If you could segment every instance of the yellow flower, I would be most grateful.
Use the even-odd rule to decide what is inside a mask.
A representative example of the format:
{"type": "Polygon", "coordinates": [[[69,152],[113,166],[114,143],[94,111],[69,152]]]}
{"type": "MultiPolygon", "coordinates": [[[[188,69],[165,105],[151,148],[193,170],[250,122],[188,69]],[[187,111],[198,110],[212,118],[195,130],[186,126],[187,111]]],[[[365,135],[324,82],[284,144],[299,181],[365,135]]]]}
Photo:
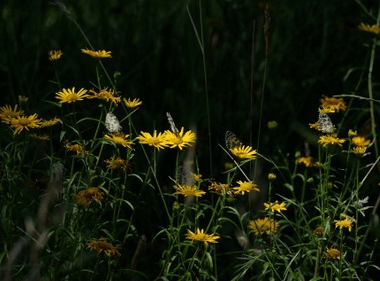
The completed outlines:
{"type": "Polygon", "coordinates": [[[208,190],[212,190],[219,194],[223,195],[225,194],[229,195],[230,198],[234,197],[234,195],[230,188],[228,184],[223,184],[215,182],[212,182],[210,186],[209,185],[208,190]]]}
{"type": "Polygon", "coordinates": [[[189,196],[193,196],[200,197],[207,193],[206,192],[201,190],[197,190],[197,186],[193,185],[194,186],[184,185],[178,185],[180,184],[176,185],[175,184],[174,189],[178,190],[173,194],[180,194],[185,196],[185,197],[189,196]]]}
{"type": "Polygon", "coordinates": [[[364,24],[362,21],[358,27],[359,29],[360,30],[376,34],[378,34],[376,35],[380,34],[380,28],[379,26],[374,24],[375,25],[370,26],[369,24],[364,24]]]}
{"type": "Polygon", "coordinates": [[[153,137],[150,133],[144,132],[140,132],[142,136],[137,136],[137,138],[141,144],[147,144],[156,148],[159,150],[164,148],[167,146],[167,142],[165,133],[161,133],[161,131],[157,136],[157,130],[154,130],[153,137]]]}
{"type": "Polygon", "coordinates": [[[342,145],[345,141],[345,140],[337,138],[336,135],[321,135],[318,141],[318,143],[324,146],[325,147],[330,144],[333,145],[337,144],[338,145],[342,147],[342,145]]]}
{"type": "Polygon", "coordinates": [[[267,125],[269,129],[273,129],[277,127],[278,125],[279,124],[275,121],[269,121],[267,124],[267,125]]]}
{"type": "Polygon", "coordinates": [[[173,148],[178,147],[181,151],[183,147],[184,147],[193,145],[190,143],[195,143],[196,138],[196,134],[190,130],[188,131],[184,134],[184,129],[182,126],[181,131],[174,132],[170,131],[169,130],[165,131],[165,135],[167,143],[170,147],[171,148],[173,148]]]}
{"type": "Polygon", "coordinates": [[[107,102],[111,101],[111,102],[117,106],[121,101],[121,98],[116,96],[113,90],[108,90],[105,88],[101,90],[99,91],[101,92],[97,93],[93,90],[89,90],[89,94],[91,94],[92,95],[88,96],[88,99],[92,99],[94,98],[104,100],[107,102]]]}
{"type": "Polygon", "coordinates": [[[50,137],[48,135],[44,134],[43,135],[31,134],[30,137],[31,137],[38,140],[50,140],[50,137]]]}
{"type": "Polygon", "coordinates": [[[83,88],[81,88],[76,94],[75,89],[75,87],[71,88],[73,89],[64,89],[60,92],[57,92],[56,95],[56,99],[60,99],[59,103],[63,103],[68,102],[66,103],[71,103],[75,102],[79,100],[83,100],[83,98],[87,98],[89,96],[85,93],[88,91],[83,88]]]}
{"type": "Polygon", "coordinates": [[[21,116],[13,118],[10,121],[10,126],[13,128],[15,128],[14,134],[18,134],[24,129],[29,130],[29,128],[39,128],[40,126],[41,120],[39,119],[37,119],[37,114],[34,114],[27,117],[25,116],[21,116]]]}
{"type": "Polygon", "coordinates": [[[314,229],[313,232],[315,234],[319,236],[321,236],[322,235],[324,230],[323,227],[318,227],[314,229]]]}
{"type": "Polygon", "coordinates": [[[76,195],[75,195],[77,202],[77,204],[83,206],[87,206],[91,204],[91,203],[95,201],[95,202],[100,203],[103,198],[103,192],[101,192],[99,188],[95,187],[90,187],[86,189],[81,191],[76,195]]]}
{"type": "Polygon", "coordinates": [[[4,120],[2,121],[10,125],[10,123],[12,119],[13,118],[22,116],[24,114],[23,110],[18,110],[18,105],[16,104],[12,110],[12,107],[8,105],[6,105],[0,108],[0,118],[4,120]]]}
{"type": "Polygon", "coordinates": [[[50,62],[51,61],[55,61],[60,59],[63,54],[64,53],[60,50],[50,50],[48,53],[50,62]]]}
{"type": "Polygon", "coordinates": [[[58,118],[55,118],[53,119],[40,121],[42,122],[40,124],[41,128],[48,127],[58,124],[61,120],[58,118]]]}
{"type": "Polygon", "coordinates": [[[357,146],[359,147],[354,147],[352,150],[352,152],[356,154],[357,156],[361,156],[365,154],[367,147],[363,146],[357,146]]]}
{"type": "Polygon", "coordinates": [[[310,156],[306,157],[301,157],[296,161],[300,164],[304,164],[307,167],[313,167],[314,165],[313,160],[314,159],[310,156]]]}
{"type": "Polygon", "coordinates": [[[122,159],[121,157],[117,157],[116,159],[109,159],[105,160],[105,163],[109,164],[106,166],[109,168],[118,169],[127,170],[131,168],[131,163],[127,160],[122,159]]]}
{"type": "Polygon", "coordinates": [[[323,109],[322,111],[326,113],[339,112],[340,110],[345,111],[347,107],[343,99],[344,98],[339,98],[323,96],[323,97],[321,100],[320,98],[321,106],[323,109]]]}
{"type": "Polygon", "coordinates": [[[218,243],[216,240],[220,238],[219,236],[212,234],[206,234],[204,233],[204,229],[200,230],[198,227],[195,233],[188,229],[187,232],[186,239],[192,240],[192,243],[195,239],[195,241],[204,242],[204,243],[207,248],[208,244],[209,243],[218,243]]]}
{"type": "Polygon", "coordinates": [[[191,175],[195,183],[196,182],[200,183],[204,180],[202,180],[202,175],[200,174],[191,173],[191,175]]]}
{"type": "Polygon", "coordinates": [[[230,149],[230,152],[237,157],[241,159],[255,159],[257,154],[257,151],[252,149],[252,147],[251,146],[247,146],[241,145],[243,146],[237,146],[230,149]]]}
{"type": "Polygon", "coordinates": [[[357,136],[357,131],[355,131],[351,129],[349,129],[348,134],[349,137],[353,137],[357,136]]]}
{"type": "Polygon", "coordinates": [[[121,255],[118,249],[119,248],[114,246],[110,243],[108,243],[106,238],[101,238],[98,240],[89,240],[86,242],[87,248],[91,249],[96,251],[98,255],[103,254],[107,256],[108,257],[116,256],[120,257],[121,255]]]}
{"type": "Polygon", "coordinates": [[[141,102],[140,99],[136,98],[135,97],[132,101],[129,97],[128,100],[125,98],[123,98],[123,101],[127,107],[132,108],[134,108],[142,104],[142,100],[141,102]]]}
{"type": "Polygon", "coordinates": [[[286,205],[286,204],[287,203],[283,202],[279,204],[278,205],[278,201],[274,202],[276,203],[264,203],[265,209],[266,210],[271,209],[272,212],[278,211],[277,212],[281,213],[282,210],[287,210],[286,205]]]}
{"type": "Polygon", "coordinates": [[[20,103],[26,103],[28,101],[28,97],[20,95],[18,95],[18,99],[20,103]]]}
{"type": "Polygon", "coordinates": [[[87,49],[81,49],[82,53],[84,53],[90,55],[91,57],[99,59],[104,58],[112,58],[111,51],[100,50],[96,51],[91,50],[87,49]]]}
{"type": "Polygon", "coordinates": [[[238,187],[234,187],[231,189],[235,190],[234,192],[235,194],[239,194],[244,195],[246,191],[248,193],[251,191],[260,191],[256,184],[252,181],[248,182],[249,181],[241,182],[243,181],[238,181],[236,182],[240,185],[238,187]]]}
{"type": "Polygon", "coordinates": [[[335,225],[336,229],[338,226],[340,229],[344,228],[348,228],[349,232],[351,232],[352,228],[352,224],[356,221],[352,218],[349,218],[347,215],[343,214],[340,215],[346,218],[343,220],[335,220],[335,225]]]}
{"type": "Polygon", "coordinates": [[[331,248],[327,250],[324,254],[324,257],[330,259],[337,260],[335,259],[340,259],[340,252],[339,250],[332,247],[331,248]]]}
{"type": "Polygon", "coordinates": [[[361,136],[356,136],[352,138],[352,144],[355,146],[359,146],[363,147],[364,146],[368,146],[370,144],[370,140],[366,140],[365,137],[361,136]]]}
{"type": "Polygon", "coordinates": [[[266,217],[263,219],[257,219],[249,222],[248,228],[252,230],[253,231],[255,235],[261,235],[265,233],[268,235],[276,234],[278,230],[279,226],[279,223],[275,220],[266,217]]]}
{"type": "Polygon", "coordinates": [[[277,177],[277,175],[273,173],[269,173],[268,175],[268,179],[271,180],[275,180],[277,177]]]}
{"type": "Polygon", "coordinates": [[[316,129],[314,130],[320,131],[319,124],[318,122],[314,123],[309,123],[309,127],[312,129],[316,129]]]}
{"type": "Polygon", "coordinates": [[[105,135],[104,138],[116,144],[120,145],[124,147],[131,148],[132,142],[128,140],[129,136],[130,135],[119,132],[116,132],[118,133],[113,133],[109,135],[105,135]]]}

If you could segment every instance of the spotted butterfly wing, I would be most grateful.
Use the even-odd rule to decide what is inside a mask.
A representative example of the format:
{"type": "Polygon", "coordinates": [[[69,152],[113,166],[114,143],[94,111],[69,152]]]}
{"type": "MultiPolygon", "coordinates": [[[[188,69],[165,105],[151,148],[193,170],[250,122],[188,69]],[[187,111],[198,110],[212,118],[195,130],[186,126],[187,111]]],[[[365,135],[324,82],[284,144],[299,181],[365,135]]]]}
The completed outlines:
{"type": "Polygon", "coordinates": [[[111,133],[115,133],[121,131],[122,127],[118,119],[112,112],[108,112],[106,115],[106,118],[105,123],[107,131],[111,133]]]}
{"type": "Polygon", "coordinates": [[[173,133],[177,133],[179,132],[176,126],[175,125],[174,121],[170,113],[168,112],[166,113],[167,117],[171,130],[173,133]]]}
{"type": "Polygon", "coordinates": [[[331,134],[336,132],[336,129],[332,122],[330,118],[326,113],[320,111],[318,121],[318,126],[320,130],[323,133],[331,134]]]}
{"type": "Polygon", "coordinates": [[[227,131],[225,135],[225,138],[226,146],[228,149],[232,149],[234,148],[242,145],[242,143],[238,137],[232,132],[231,131],[227,131]]]}

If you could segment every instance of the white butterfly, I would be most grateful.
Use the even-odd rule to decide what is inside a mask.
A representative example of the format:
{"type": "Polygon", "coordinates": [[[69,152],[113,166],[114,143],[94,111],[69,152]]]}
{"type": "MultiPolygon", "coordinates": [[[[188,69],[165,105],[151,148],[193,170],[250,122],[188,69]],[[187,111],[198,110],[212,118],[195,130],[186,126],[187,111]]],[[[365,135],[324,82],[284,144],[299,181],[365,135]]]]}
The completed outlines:
{"type": "Polygon", "coordinates": [[[328,115],[326,113],[320,112],[319,114],[318,123],[319,130],[323,132],[321,133],[326,133],[331,134],[336,132],[336,129],[328,115]]]}
{"type": "Polygon", "coordinates": [[[174,121],[170,113],[168,112],[166,113],[168,120],[168,121],[170,125],[171,131],[174,133],[178,133],[179,131],[175,125],[174,121]]]}
{"type": "Polygon", "coordinates": [[[107,131],[111,133],[115,133],[121,131],[122,127],[118,119],[112,112],[108,112],[106,115],[105,123],[107,131]]]}
{"type": "Polygon", "coordinates": [[[236,147],[242,146],[242,142],[241,141],[233,132],[229,131],[227,131],[225,135],[225,138],[226,146],[228,149],[232,149],[236,147]]]}

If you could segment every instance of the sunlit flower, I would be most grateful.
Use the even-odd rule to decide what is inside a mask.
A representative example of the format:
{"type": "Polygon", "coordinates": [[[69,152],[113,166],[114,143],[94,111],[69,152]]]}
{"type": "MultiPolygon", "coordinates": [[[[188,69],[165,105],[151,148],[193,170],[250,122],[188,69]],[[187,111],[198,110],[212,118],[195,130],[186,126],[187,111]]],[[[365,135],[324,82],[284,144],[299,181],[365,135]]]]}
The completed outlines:
{"type": "Polygon", "coordinates": [[[340,215],[346,218],[343,220],[335,220],[335,225],[336,229],[338,226],[340,229],[344,228],[348,228],[349,232],[351,232],[352,228],[352,224],[356,221],[352,218],[351,218],[344,214],[342,214],[340,215]]]}
{"type": "Polygon", "coordinates": [[[31,134],[30,137],[31,137],[38,140],[50,140],[50,137],[49,136],[45,134],[41,135],[35,134],[31,134]]]}
{"type": "Polygon", "coordinates": [[[141,102],[140,99],[136,98],[135,97],[132,101],[129,97],[128,100],[125,98],[123,98],[123,101],[127,107],[132,108],[134,108],[142,104],[142,100],[141,102]]]}
{"type": "Polygon", "coordinates": [[[2,121],[10,125],[10,123],[13,117],[14,118],[22,116],[24,113],[24,111],[20,109],[19,111],[18,109],[18,105],[16,104],[13,109],[11,106],[7,105],[0,107],[0,118],[4,120],[2,121]]]}
{"type": "Polygon", "coordinates": [[[252,147],[251,146],[247,146],[241,145],[242,146],[237,146],[230,149],[230,152],[234,155],[240,159],[255,159],[257,154],[257,151],[252,149],[252,147]]]}
{"type": "Polygon", "coordinates": [[[87,92],[88,91],[83,88],[81,88],[76,94],[75,89],[75,87],[71,88],[73,89],[66,89],[64,88],[61,92],[57,92],[56,95],[56,99],[60,100],[59,103],[72,103],[81,100],[88,97],[87,92]]]}
{"type": "Polygon", "coordinates": [[[45,120],[41,121],[40,126],[41,128],[53,126],[59,123],[60,123],[61,120],[58,118],[53,118],[55,119],[45,120]]]}
{"type": "Polygon", "coordinates": [[[226,194],[230,196],[228,197],[234,197],[234,194],[231,189],[229,185],[227,184],[223,184],[215,182],[212,182],[210,186],[209,184],[208,190],[210,190],[214,191],[219,194],[223,195],[226,194]]]}
{"type": "Polygon", "coordinates": [[[249,181],[242,182],[244,181],[238,181],[236,182],[240,185],[236,187],[231,188],[233,189],[235,194],[239,194],[244,195],[246,191],[248,193],[252,191],[260,191],[256,184],[252,181],[248,182],[249,181]]]}
{"type": "Polygon", "coordinates": [[[107,239],[105,238],[101,238],[98,240],[89,240],[86,242],[87,248],[92,249],[90,250],[95,250],[99,256],[100,255],[103,254],[108,257],[116,256],[120,257],[121,255],[118,249],[118,247],[112,245],[111,243],[107,242],[107,239]]]}
{"type": "Polygon", "coordinates": [[[107,135],[104,136],[105,139],[110,141],[116,144],[120,145],[124,147],[131,148],[131,146],[133,143],[133,142],[129,140],[129,135],[121,132],[116,132],[118,133],[114,133],[107,135]]]}
{"type": "Polygon", "coordinates": [[[88,54],[89,55],[94,58],[98,59],[105,58],[112,58],[111,51],[100,50],[96,51],[91,50],[87,49],[81,49],[82,53],[88,54]]]}
{"type": "Polygon", "coordinates": [[[357,136],[357,131],[355,131],[351,129],[349,129],[348,134],[349,137],[353,137],[357,136]]]}
{"type": "Polygon", "coordinates": [[[67,151],[73,151],[77,153],[77,154],[81,154],[83,151],[83,147],[79,144],[66,144],[65,147],[67,151]]]}
{"type": "Polygon", "coordinates": [[[181,151],[183,147],[190,146],[191,146],[193,142],[194,144],[196,139],[196,134],[190,130],[188,131],[184,134],[184,129],[182,126],[181,131],[176,132],[168,131],[170,130],[165,131],[165,135],[167,143],[170,147],[171,148],[173,148],[178,147],[181,151]]]}
{"type": "Polygon", "coordinates": [[[157,130],[154,130],[153,135],[153,137],[150,133],[144,132],[140,132],[141,134],[141,136],[137,136],[137,138],[141,144],[147,144],[156,148],[159,150],[165,148],[167,145],[166,134],[160,132],[157,136],[157,130]]]}
{"type": "Polygon", "coordinates": [[[279,124],[275,121],[268,121],[268,124],[267,122],[268,129],[273,129],[277,127],[278,125],[279,124]]]}
{"type": "Polygon", "coordinates": [[[81,191],[76,195],[75,194],[76,200],[78,205],[84,206],[88,206],[93,202],[95,202],[100,203],[103,198],[103,192],[101,192],[99,188],[95,187],[90,187],[86,189],[81,191]]]}
{"type": "Polygon", "coordinates": [[[333,145],[338,144],[336,145],[342,146],[342,145],[345,141],[344,139],[340,139],[335,135],[321,135],[318,141],[318,143],[324,146],[325,147],[330,144],[333,145]]]}
{"type": "Polygon", "coordinates": [[[207,248],[208,244],[209,243],[218,243],[216,240],[221,238],[219,236],[212,234],[206,234],[204,233],[204,229],[201,229],[197,228],[196,233],[195,233],[188,229],[187,232],[186,239],[192,240],[193,243],[195,239],[195,241],[204,242],[204,243],[207,248]]]}
{"type": "Polygon", "coordinates": [[[321,107],[325,109],[326,110],[325,113],[337,112],[341,111],[339,110],[345,111],[347,107],[343,99],[344,98],[339,98],[323,96],[323,97],[324,98],[320,99],[321,105],[321,107]]]}
{"type": "Polygon", "coordinates": [[[107,163],[107,167],[110,168],[117,169],[121,169],[125,171],[131,168],[131,163],[127,160],[122,159],[121,157],[116,157],[118,158],[114,159],[113,158],[105,160],[105,163],[107,163]]]}
{"type": "Polygon", "coordinates": [[[359,147],[354,147],[352,150],[352,152],[356,154],[357,156],[361,156],[365,154],[367,147],[361,146],[357,146],[359,147]]]}
{"type": "Polygon", "coordinates": [[[319,124],[318,122],[314,123],[309,123],[309,127],[312,129],[316,129],[314,130],[320,131],[319,124]]]}
{"type": "Polygon", "coordinates": [[[10,126],[13,128],[15,128],[14,134],[18,134],[24,129],[28,130],[34,128],[39,128],[40,126],[41,120],[36,118],[39,115],[35,114],[32,114],[34,115],[26,116],[21,116],[13,118],[10,121],[10,126]]]}
{"type": "Polygon", "coordinates": [[[20,103],[26,103],[28,101],[28,97],[22,95],[18,95],[18,99],[20,103]]]}
{"type": "Polygon", "coordinates": [[[60,50],[50,50],[48,53],[50,62],[51,61],[55,61],[60,59],[63,54],[64,53],[60,50]]]}
{"type": "Polygon", "coordinates": [[[379,26],[375,24],[371,26],[372,25],[366,24],[365,25],[362,21],[358,27],[359,29],[360,30],[376,34],[378,34],[376,35],[380,34],[380,28],[379,26]]]}
{"type": "Polygon", "coordinates": [[[280,225],[279,224],[276,220],[271,219],[267,217],[266,217],[262,219],[257,219],[249,222],[248,227],[250,229],[254,232],[255,235],[261,235],[265,233],[268,235],[276,234],[280,225]]]}
{"type": "Polygon", "coordinates": [[[121,98],[116,96],[115,97],[115,92],[112,90],[108,90],[105,88],[101,90],[98,93],[93,90],[89,90],[88,92],[89,94],[88,99],[92,99],[94,98],[104,100],[107,102],[111,101],[113,104],[117,106],[121,101],[121,98]]]}
{"type": "Polygon", "coordinates": [[[195,183],[196,182],[200,183],[204,180],[202,180],[202,175],[200,174],[191,173],[191,175],[195,183]]]}
{"type": "Polygon", "coordinates": [[[268,176],[268,180],[275,180],[277,177],[277,175],[273,173],[269,173],[268,176]]]}
{"type": "Polygon", "coordinates": [[[307,167],[318,167],[322,165],[320,162],[314,162],[313,158],[310,156],[306,156],[308,157],[301,157],[296,161],[300,164],[304,164],[307,167]]]}
{"type": "Polygon", "coordinates": [[[178,184],[179,185],[176,185],[175,184],[174,189],[178,190],[173,194],[177,194],[184,195],[185,197],[189,196],[193,196],[200,197],[207,193],[206,192],[201,190],[199,190],[198,191],[197,186],[193,185],[193,186],[186,185],[182,185],[178,184]]]}
{"type": "Polygon", "coordinates": [[[324,258],[333,259],[333,260],[340,259],[341,255],[339,250],[332,247],[331,248],[327,250],[324,254],[324,258]]]}
{"type": "Polygon", "coordinates": [[[284,202],[280,203],[279,205],[277,200],[275,203],[264,203],[265,209],[266,210],[270,209],[273,212],[277,211],[277,212],[281,213],[283,209],[284,210],[287,210],[286,206],[286,202],[284,202]]]}
{"type": "Polygon", "coordinates": [[[356,137],[352,137],[351,141],[354,146],[359,146],[363,147],[364,146],[368,146],[370,144],[370,140],[366,140],[365,137],[361,136],[354,136],[356,137]]]}

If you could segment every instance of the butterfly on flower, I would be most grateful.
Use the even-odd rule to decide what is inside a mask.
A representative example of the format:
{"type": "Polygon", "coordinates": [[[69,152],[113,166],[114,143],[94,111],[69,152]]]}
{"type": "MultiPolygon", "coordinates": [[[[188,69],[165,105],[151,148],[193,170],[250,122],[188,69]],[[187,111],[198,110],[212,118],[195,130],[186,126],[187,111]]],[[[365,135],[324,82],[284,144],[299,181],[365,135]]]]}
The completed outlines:
{"type": "Polygon", "coordinates": [[[174,121],[170,113],[168,112],[166,113],[168,121],[170,125],[171,131],[176,134],[180,133],[179,132],[179,131],[175,125],[174,121]]]}
{"type": "Polygon", "coordinates": [[[225,135],[225,138],[226,146],[228,149],[232,149],[236,147],[242,146],[242,142],[241,141],[233,132],[229,131],[227,131],[225,135]]]}
{"type": "Polygon", "coordinates": [[[336,129],[332,122],[330,118],[326,113],[322,112],[319,113],[318,124],[319,130],[323,133],[332,134],[336,132],[336,129]]]}
{"type": "Polygon", "coordinates": [[[121,131],[122,127],[118,119],[112,112],[108,112],[106,115],[105,123],[107,131],[110,133],[115,133],[121,131]]]}

